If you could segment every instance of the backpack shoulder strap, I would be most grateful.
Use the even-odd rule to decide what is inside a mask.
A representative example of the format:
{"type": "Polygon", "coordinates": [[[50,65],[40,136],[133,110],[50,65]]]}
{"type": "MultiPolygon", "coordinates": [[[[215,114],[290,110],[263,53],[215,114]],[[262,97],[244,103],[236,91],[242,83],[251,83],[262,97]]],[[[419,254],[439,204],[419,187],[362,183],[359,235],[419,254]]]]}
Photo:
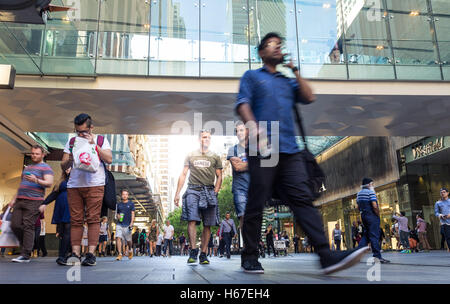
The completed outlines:
{"type": "Polygon", "coordinates": [[[72,153],[72,152],[76,138],[77,137],[72,137],[71,139],[70,137],[69,145],[69,149],[71,153],[72,153]]]}
{"type": "Polygon", "coordinates": [[[104,136],[100,135],[97,135],[97,142],[98,146],[102,147],[104,142],[104,136]]]}
{"type": "Polygon", "coordinates": [[[237,157],[238,156],[237,153],[237,145],[235,145],[234,148],[234,156],[237,157]]]}

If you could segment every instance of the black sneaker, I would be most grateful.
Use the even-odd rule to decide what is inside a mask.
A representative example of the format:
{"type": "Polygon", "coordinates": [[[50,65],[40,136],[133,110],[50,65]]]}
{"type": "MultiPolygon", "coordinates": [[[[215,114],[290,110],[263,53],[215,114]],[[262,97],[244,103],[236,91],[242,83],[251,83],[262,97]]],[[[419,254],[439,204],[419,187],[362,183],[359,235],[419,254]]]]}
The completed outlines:
{"type": "Polygon", "coordinates": [[[28,258],[24,256],[19,256],[18,258],[12,259],[12,262],[21,263],[28,263],[30,262],[30,258],[28,256],[28,258]]]}
{"type": "Polygon", "coordinates": [[[327,275],[332,273],[346,269],[353,266],[358,263],[363,256],[368,252],[369,248],[368,246],[357,249],[355,249],[344,251],[339,251],[333,252],[325,258],[321,256],[320,260],[322,267],[323,273],[327,275]]]}
{"type": "Polygon", "coordinates": [[[240,263],[243,270],[245,273],[260,274],[264,274],[264,270],[261,264],[256,260],[246,260],[240,263]]]}
{"type": "Polygon", "coordinates": [[[187,262],[189,266],[190,265],[194,265],[197,261],[197,258],[199,250],[200,249],[192,249],[191,251],[190,249],[190,254],[187,262]]]}
{"type": "Polygon", "coordinates": [[[231,257],[228,253],[227,258],[228,259],[232,258],[231,257]]]}
{"type": "Polygon", "coordinates": [[[73,253],[68,257],[66,259],[66,263],[65,265],[71,266],[75,266],[76,264],[80,265],[81,263],[81,257],[76,255],[77,254],[73,253]]]}
{"type": "Polygon", "coordinates": [[[206,265],[210,264],[210,263],[207,257],[206,253],[204,253],[202,252],[199,257],[199,264],[206,265]]]}
{"type": "Polygon", "coordinates": [[[63,257],[59,257],[56,259],[56,263],[59,265],[61,265],[66,266],[67,264],[67,259],[63,257]]]}
{"type": "Polygon", "coordinates": [[[88,253],[87,252],[86,257],[83,261],[81,265],[84,266],[95,266],[96,264],[96,258],[92,253],[88,253]]]}
{"type": "Polygon", "coordinates": [[[378,259],[381,264],[385,264],[390,263],[390,260],[384,259],[385,258],[382,258],[378,259]]]}

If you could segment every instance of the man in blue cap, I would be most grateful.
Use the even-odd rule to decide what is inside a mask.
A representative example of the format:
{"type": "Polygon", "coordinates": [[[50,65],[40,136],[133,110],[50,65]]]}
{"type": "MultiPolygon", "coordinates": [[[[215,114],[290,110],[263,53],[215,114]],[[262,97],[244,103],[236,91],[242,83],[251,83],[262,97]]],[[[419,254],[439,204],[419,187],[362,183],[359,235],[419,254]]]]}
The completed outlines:
{"type": "Polygon", "coordinates": [[[368,178],[364,178],[362,182],[362,190],[357,193],[357,202],[359,210],[360,211],[363,224],[363,231],[362,238],[358,245],[358,248],[367,246],[370,241],[373,254],[374,257],[378,259],[380,263],[389,263],[390,261],[381,257],[379,238],[380,238],[380,214],[376,195],[374,189],[374,184],[372,179],[368,178]]]}

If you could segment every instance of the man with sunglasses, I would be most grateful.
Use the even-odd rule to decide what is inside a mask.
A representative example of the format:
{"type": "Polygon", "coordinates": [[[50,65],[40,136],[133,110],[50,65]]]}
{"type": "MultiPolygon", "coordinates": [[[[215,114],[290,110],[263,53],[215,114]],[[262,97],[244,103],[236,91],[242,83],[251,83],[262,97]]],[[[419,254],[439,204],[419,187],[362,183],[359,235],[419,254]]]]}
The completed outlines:
{"type": "Polygon", "coordinates": [[[261,235],[262,212],[266,201],[270,199],[275,187],[283,202],[290,207],[297,221],[320,256],[320,262],[324,273],[329,274],[349,267],[357,263],[369,247],[349,251],[331,252],[323,227],[321,216],[313,204],[313,194],[308,185],[309,176],[307,172],[304,158],[296,142],[295,131],[295,126],[292,113],[295,103],[309,104],[315,100],[312,90],[308,83],[300,76],[298,68],[291,61],[284,66],[290,68],[295,75],[295,79],[287,78],[276,70],[276,66],[283,63],[286,55],[281,50],[283,39],[276,33],[268,33],[262,40],[258,47],[258,53],[264,64],[260,69],[247,71],[241,79],[239,93],[236,101],[235,108],[242,121],[249,126],[250,138],[248,165],[250,176],[250,183],[247,203],[244,214],[243,232],[244,248],[241,257],[241,266],[246,273],[264,273],[262,266],[258,261],[258,245],[261,235]],[[262,159],[268,154],[259,149],[261,157],[255,156],[252,145],[253,138],[265,134],[270,138],[277,135],[274,140],[278,140],[278,151],[276,143],[271,142],[273,158],[279,161],[272,167],[262,165],[262,159]],[[269,127],[266,132],[257,125],[264,120],[270,127],[272,123],[278,123],[280,132],[273,132],[269,127]]]}
{"type": "MultiPolygon", "coordinates": [[[[82,263],[83,266],[92,266],[96,265],[95,250],[98,243],[100,228],[99,222],[104,193],[105,179],[105,170],[102,164],[96,172],[90,172],[81,170],[77,168],[72,168],[71,174],[67,185],[68,199],[71,217],[71,234],[72,254],[68,260],[68,264],[77,262],[81,262],[80,253],[80,249],[83,232],[83,225],[85,217],[88,224],[88,241],[89,251],[82,263]]],[[[64,148],[64,153],[61,165],[64,168],[71,167],[73,162],[72,148],[81,137],[88,140],[90,144],[96,145],[100,160],[107,164],[112,164],[112,153],[110,145],[107,139],[103,137],[103,144],[98,145],[98,136],[92,133],[94,128],[91,117],[87,114],[82,113],[75,117],[74,122],[76,135],[75,139],[69,139],[64,148]]]]}

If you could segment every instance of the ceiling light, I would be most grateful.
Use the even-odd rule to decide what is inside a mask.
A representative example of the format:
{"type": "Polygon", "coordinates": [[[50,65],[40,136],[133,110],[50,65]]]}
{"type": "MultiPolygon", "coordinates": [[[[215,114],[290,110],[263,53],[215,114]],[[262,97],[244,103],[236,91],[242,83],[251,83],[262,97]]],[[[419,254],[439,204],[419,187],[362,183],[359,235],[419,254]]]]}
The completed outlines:
{"type": "Polygon", "coordinates": [[[304,43],[308,43],[308,40],[306,39],[302,39],[301,42],[304,43]]]}
{"type": "Polygon", "coordinates": [[[379,45],[375,48],[378,50],[383,50],[384,48],[384,46],[383,45],[379,45]]]}
{"type": "Polygon", "coordinates": [[[323,6],[323,8],[327,9],[331,7],[331,4],[329,3],[324,3],[323,6]]]}
{"type": "Polygon", "coordinates": [[[410,16],[418,16],[420,14],[419,11],[415,10],[416,11],[411,11],[410,14],[410,16]]]}

